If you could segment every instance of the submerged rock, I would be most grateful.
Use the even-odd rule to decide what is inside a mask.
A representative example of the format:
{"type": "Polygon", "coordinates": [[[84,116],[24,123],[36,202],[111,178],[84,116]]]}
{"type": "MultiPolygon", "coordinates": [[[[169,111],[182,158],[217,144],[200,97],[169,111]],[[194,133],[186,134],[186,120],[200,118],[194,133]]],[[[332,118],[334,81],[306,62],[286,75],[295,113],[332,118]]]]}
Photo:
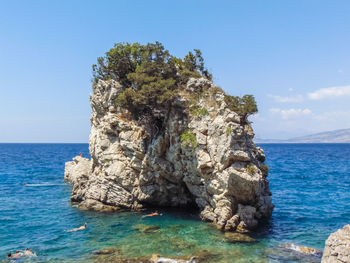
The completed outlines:
{"type": "Polygon", "coordinates": [[[224,234],[225,240],[228,243],[253,243],[257,241],[253,238],[245,234],[232,232],[227,232],[224,234]]]}
{"type": "Polygon", "coordinates": [[[76,156],[71,162],[66,163],[65,180],[73,185],[71,201],[80,203],[79,207],[85,209],[103,210],[118,207],[137,210],[146,205],[159,206],[186,207],[196,205],[199,209],[202,220],[216,223],[219,229],[228,231],[252,229],[256,227],[260,219],[270,217],[273,209],[269,187],[263,167],[265,156],[262,149],[256,146],[252,141],[254,134],[249,122],[242,122],[241,116],[230,110],[224,99],[226,94],[207,79],[190,79],[184,87],[183,92],[170,108],[160,130],[156,126],[149,130],[147,124],[142,124],[142,120],[135,120],[128,111],[115,106],[115,98],[123,87],[114,80],[107,81],[97,80],[93,86],[93,93],[90,97],[92,109],[89,145],[91,160],[76,156]],[[197,96],[196,107],[203,110],[192,112],[187,106],[191,93],[197,96]]]}
{"type": "Polygon", "coordinates": [[[111,256],[113,257],[106,255],[108,256],[100,256],[94,259],[94,263],[153,263],[146,257],[138,257],[132,258],[117,256],[111,256]]]}
{"type": "Polygon", "coordinates": [[[92,254],[97,255],[107,255],[115,253],[118,250],[115,248],[104,248],[106,249],[97,250],[92,252],[92,254]]]}
{"type": "Polygon", "coordinates": [[[286,249],[295,251],[301,253],[311,255],[322,255],[322,251],[311,247],[302,246],[291,243],[283,243],[282,245],[281,243],[279,247],[286,249]]]}
{"type": "Polygon", "coordinates": [[[216,256],[206,250],[202,250],[195,252],[193,256],[175,257],[170,257],[162,256],[158,254],[154,254],[150,257],[145,256],[137,257],[129,257],[120,252],[117,248],[108,248],[100,250],[93,252],[94,256],[94,262],[99,263],[105,262],[118,263],[178,263],[205,263],[214,262],[216,256]]]}
{"type": "Polygon", "coordinates": [[[156,225],[150,225],[142,224],[138,224],[134,226],[133,225],[133,229],[135,229],[141,232],[142,233],[148,233],[156,231],[160,229],[160,227],[156,225]]]}
{"type": "Polygon", "coordinates": [[[291,243],[282,243],[278,247],[270,248],[266,249],[263,254],[263,257],[274,260],[272,262],[293,262],[314,263],[319,263],[322,255],[322,251],[309,247],[301,246],[291,243]]]}
{"type": "Polygon", "coordinates": [[[102,211],[105,212],[114,212],[119,210],[120,208],[121,207],[107,205],[95,200],[89,199],[87,199],[78,204],[78,208],[82,209],[83,210],[102,211]]]}
{"type": "Polygon", "coordinates": [[[331,234],[327,240],[326,239],[325,247],[322,259],[322,263],[350,263],[350,225],[347,225],[340,229],[336,232],[331,234]]]}
{"type": "Polygon", "coordinates": [[[150,260],[150,262],[155,263],[196,263],[195,259],[194,257],[189,260],[178,259],[174,259],[170,258],[162,257],[161,256],[157,254],[153,254],[150,260]]]}

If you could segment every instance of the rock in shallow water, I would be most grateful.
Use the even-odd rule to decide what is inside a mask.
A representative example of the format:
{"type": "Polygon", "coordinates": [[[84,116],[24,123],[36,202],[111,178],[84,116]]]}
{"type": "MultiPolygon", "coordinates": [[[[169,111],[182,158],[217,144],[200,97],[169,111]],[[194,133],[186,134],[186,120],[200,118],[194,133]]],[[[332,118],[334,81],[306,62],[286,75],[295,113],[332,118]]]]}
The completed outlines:
{"type": "Polygon", "coordinates": [[[253,238],[245,234],[239,233],[229,232],[227,232],[224,234],[225,240],[227,243],[253,243],[257,241],[253,238]]]}
{"type": "Polygon", "coordinates": [[[135,229],[141,232],[142,233],[149,233],[154,232],[160,229],[160,227],[156,225],[150,225],[142,224],[138,224],[134,226],[133,225],[133,229],[135,229]]]}
{"type": "Polygon", "coordinates": [[[336,232],[331,234],[327,240],[326,239],[325,247],[322,259],[322,263],[350,263],[350,225],[347,225],[340,229],[336,232]]]}
{"type": "Polygon", "coordinates": [[[92,252],[92,254],[97,255],[107,255],[115,253],[118,250],[115,248],[104,248],[106,249],[97,250],[92,252]]]}
{"type": "Polygon", "coordinates": [[[319,250],[311,247],[302,246],[291,243],[282,243],[284,244],[280,244],[279,247],[285,249],[294,251],[305,254],[310,255],[322,255],[322,251],[319,250]]]}
{"type": "Polygon", "coordinates": [[[90,199],[87,199],[78,204],[78,208],[82,209],[83,210],[102,211],[103,212],[114,212],[120,210],[120,207],[114,206],[106,205],[98,201],[90,199]]]}
{"type": "Polygon", "coordinates": [[[170,109],[162,126],[163,130],[151,135],[150,139],[146,126],[131,118],[127,110],[114,107],[114,98],[121,90],[121,85],[113,80],[107,81],[97,80],[93,86],[93,93],[90,98],[92,109],[89,145],[91,161],[81,157],[75,157],[72,162],[66,163],[65,180],[73,184],[72,201],[81,203],[79,207],[86,209],[103,210],[119,207],[131,209],[138,209],[145,205],[183,207],[195,204],[200,210],[201,219],[216,223],[219,229],[233,232],[237,227],[242,231],[255,228],[260,219],[270,217],[273,209],[269,184],[262,169],[265,156],[262,149],[256,146],[252,141],[254,134],[249,122],[242,122],[239,115],[229,109],[224,99],[226,95],[206,79],[190,79],[182,95],[170,109]],[[185,96],[194,92],[190,90],[201,90],[196,106],[205,110],[206,114],[197,116],[187,109],[185,96]],[[182,137],[186,133],[191,140],[185,144],[182,137]]]}
{"type": "Polygon", "coordinates": [[[322,251],[313,248],[302,246],[297,245],[292,243],[284,243],[274,248],[269,248],[264,251],[263,256],[264,257],[272,260],[272,262],[292,262],[313,263],[319,263],[322,255],[322,251]]]}
{"type": "Polygon", "coordinates": [[[170,257],[162,256],[158,254],[154,254],[150,257],[145,256],[139,257],[129,257],[124,255],[116,248],[108,248],[100,250],[92,252],[95,256],[94,261],[96,263],[108,262],[113,263],[174,263],[204,263],[215,262],[216,256],[206,250],[201,250],[194,253],[194,256],[176,257],[170,257]]]}
{"type": "MultiPolygon", "coordinates": [[[[150,260],[150,262],[155,263],[196,263],[195,259],[197,258],[193,257],[192,258],[188,260],[179,259],[175,259],[163,257],[159,256],[161,255],[153,254],[150,260]]],[[[198,260],[197,262],[199,262],[198,260]]]]}

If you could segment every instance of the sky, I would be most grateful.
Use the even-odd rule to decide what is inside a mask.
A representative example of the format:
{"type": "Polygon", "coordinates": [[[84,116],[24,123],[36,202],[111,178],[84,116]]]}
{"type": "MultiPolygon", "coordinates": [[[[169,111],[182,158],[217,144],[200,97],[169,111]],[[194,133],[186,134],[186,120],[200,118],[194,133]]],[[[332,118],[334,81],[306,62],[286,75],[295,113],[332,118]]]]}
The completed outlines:
{"type": "Polygon", "coordinates": [[[254,94],[260,113],[250,117],[257,138],[285,139],[313,133],[350,127],[350,0],[310,0],[202,1],[145,1],[70,0],[0,1],[0,142],[87,142],[90,130],[90,114],[89,95],[91,91],[91,65],[117,42],[134,42],[145,43],[159,41],[175,56],[182,57],[191,49],[201,49],[208,67],[214,76],[214,82],[232,95],[254,94]]]}

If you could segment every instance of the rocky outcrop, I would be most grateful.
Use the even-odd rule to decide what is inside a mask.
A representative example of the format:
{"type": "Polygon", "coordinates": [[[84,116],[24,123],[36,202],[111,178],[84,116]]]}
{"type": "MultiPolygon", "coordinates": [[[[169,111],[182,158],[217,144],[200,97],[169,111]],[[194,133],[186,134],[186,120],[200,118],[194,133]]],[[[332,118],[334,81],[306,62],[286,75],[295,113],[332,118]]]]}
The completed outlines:
{"type": "Polygon", "coordinates": [[[279,249],[280,248],[287,250],[293,251],[304,254],[309,255],[316,255],[320,256],[322,255],[322,251],[319,250],[311,247],[302,246],[292,243],[283,243],[279,245],[279,249]]]}
{"type": "Polygon", "coordinates": [[[265,156],[262,149],[254,145],[252,141],[254,134],[249,124],[242,121],[240,116],[228,108],[224,100],[225,94],[208,80],[202,79],[190,79],[179,97],[168,111],[161,129],[140,119],[135,120],[128,111],[116,106],[115,99],[121,91],[121,85],[114,80],[106,81],[98,80],[93,86],[93,93],[90,98],[92,109],[89,147],[92,161],[78,156],[66,164],[65,179],[73,185],[72,201],[80,203],[85,207],[90,203],[96,208],[97,203],[109,206],[136,209],[149,205],[182,207],[193,206],[199,208],[201,219],[216,223],[219,228],[225,230],[243,230],[255,228],[260,219],[270,217],[273,207],[264,165],[265,156]],[[189,110],[188,103],[192,103],[195,97],[196,110],[189,110]]]}
{"type": "Polygon", "coordinates": [[[350,263],[350,225],[346,225],[341,229],[334,233],[332,233],[326,241],[322,259],[322,263],[350,263]]]}

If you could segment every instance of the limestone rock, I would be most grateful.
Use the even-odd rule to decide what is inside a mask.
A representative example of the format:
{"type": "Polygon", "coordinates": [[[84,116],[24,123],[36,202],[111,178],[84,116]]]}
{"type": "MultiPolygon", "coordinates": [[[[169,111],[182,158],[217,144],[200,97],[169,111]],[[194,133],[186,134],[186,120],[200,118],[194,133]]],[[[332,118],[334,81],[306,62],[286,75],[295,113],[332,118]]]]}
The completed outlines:
{"type": "Polygon", "coordinates": [[[122,86],[114,80],[106,81],[99,80],[94,83],[90,101],[92,109],[89,145],[91,160],[80,157],[76,157],[66,164],[65,180],[73,185],[72,201],[81,203],[78,207],[95,209],[115,207],[130,209],[139,209],[144,206],[171,206],[175,207],[198,206],[202,220],[216,223],[219,228],[226,231],[254,229],[261,218],[270,218],[273,208],[268,180],[261,170],[265,157],[263,150],[255,145],[252,140],[254,135],[249,123],[242,124],[240,116],[227,108],[224,99],[225,94],[216,88],[212,82],[204,78],[196,79],[191,78],[184,88],[184,92],[202,94],[197,103],[199,108],[205,108],[205,114],[196,117],[187,109],[186,98],[183,93],[172,105],[162,125],[162,130],[148,129],[146,124],[132,118],[130,112],[115,105],[115,99],[121,91],[122,86]],[[196,139],[194,145],[181,142],[181,135],[187,131],[196,139]],[[254,174],[249,174],[246,169],[249,164],[257,168],[254,174]]]}
{"type": "Polygon", "coordinates": [[[240,220],[240,224],[241,224],[243,228],[248,229],[252,229],[256,227],[258,223],[258,222],[255,218],[256,212],[256,208],[248,205],[246,206],[239,204],[237,213],[239,216],[240,220]]]}
{"type": "Polygon", "coordinates": [[[67,162],[65,165],[65,171],[64,180],[71,183],[73,185],[74,185],[89,178],[90,168],[90,160],[87,159],[80,156],[76,156],[71,162],[67,162]]]}
{"type": "Polygon", "coordinates": [[[326,241],[322,259],[322,263],[350,263],[350,225],[346,225],[341,229],[334,233],[332,233],[326,241]]]}

